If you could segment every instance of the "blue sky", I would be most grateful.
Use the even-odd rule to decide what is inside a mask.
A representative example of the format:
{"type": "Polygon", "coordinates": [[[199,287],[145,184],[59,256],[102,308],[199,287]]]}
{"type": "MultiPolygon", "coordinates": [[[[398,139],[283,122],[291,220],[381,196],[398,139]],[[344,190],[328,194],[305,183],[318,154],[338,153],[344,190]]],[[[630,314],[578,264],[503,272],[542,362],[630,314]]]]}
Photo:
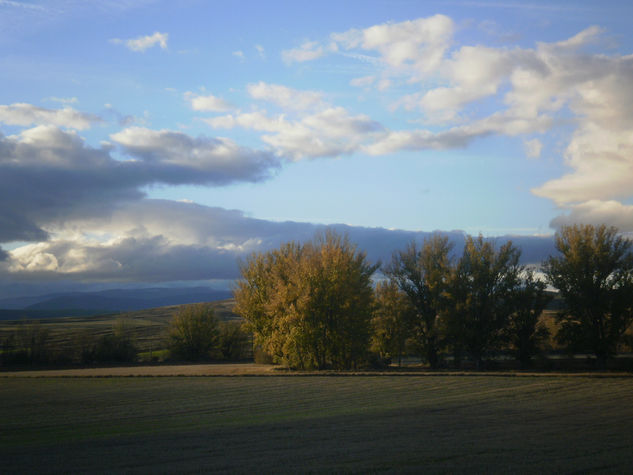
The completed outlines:
{"type": "Polygon", "coordinates": [[[394,230],[394,246],[405,233],[460,230],[469,234],[531,236],[551,235],[561,225],[579,222],[615,225],[625,232],[633,232],[633,38],[630,32],[631,2],[393,1],[252,2],[152,1],[0,0],[0,211],[0,284],[103,283],[111,284],[232,279],[235,275],[235,258],[312,232],[315,224],[347,224],[351,229],[382,228],[394,230]]]}

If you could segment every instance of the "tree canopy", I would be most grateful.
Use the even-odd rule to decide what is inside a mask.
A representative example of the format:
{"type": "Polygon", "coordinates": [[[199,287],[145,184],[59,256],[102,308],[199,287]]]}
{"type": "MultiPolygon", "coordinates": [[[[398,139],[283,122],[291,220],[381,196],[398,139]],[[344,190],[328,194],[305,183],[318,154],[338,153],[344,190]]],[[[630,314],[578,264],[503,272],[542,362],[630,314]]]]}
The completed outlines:
{"type": "Polygon", "coordinates": [[[425,241],[420,249],[414,241],[403,251],[394,253],[391,264],[386,271],[390,277],[408,298],[410,304],[414,311],[414,316],[411,321],[415,341],[423,357],[432,367],[436,367],[439,362],[438,355],[440,342],[438,332],[438,320],[446,302],[446,294],[452,269],[449,254],[452,247],[445,236],[435,235],[425,241]]]}
{"type": "Polygon", "coordinates": [[[514,295],[520,281],[520,274],[523,269],[519,264],[520,251],[509,241],[497,249],[493,242],[485,241],[481,235],[477,238],[467,236],[463,253],[454,271],[450,292],[451,304],[446,323],[448,336],[458,353],[464,351],[479,365],[486,354],[497,346],[510,317],[515,309],[514,295]]]}
{"type": "Polygon", "coordinates": [[[631,242],[618,234],[617,229],[613,227],[585,225],[575,225],[562,228],[555,236],[555,245],[561,255],[546,260],[544,270],[550,283],[558,289],[566,304],[565,309],[558,314],[562,325],[559,335],[560,340],[568,344],[576,351],[592,351],[601,363],[616,352],[618,343],[633,320],[633,256],[631,252],[631,242]]]}
{"type": "Polygon", "coordinates": [[[242,280],[238,282],[234,295],[236,300],[235,311],[244,318],[254,334],[254,343],[272,356],[273,361],[297,368],[334,368],[338,369],[355,367],[366,358],[371,329],[371,315],[373,292],[371,277],[377,267],[367,263],[365,254],[357,250],[348,239],[332,232],[318,235],[313,241],[303,244],[293,242],[282,245],[279,249],[252,255],[241,267],[242,280]]]}
{"type": "Polygon", "coordinates": [[[183,306],[171,320],[169,328],[169,348],[174,357],[190,361],[209,359],[217,346],[219,333],[218,321],[210,304],[200,303],[183,306]]]}

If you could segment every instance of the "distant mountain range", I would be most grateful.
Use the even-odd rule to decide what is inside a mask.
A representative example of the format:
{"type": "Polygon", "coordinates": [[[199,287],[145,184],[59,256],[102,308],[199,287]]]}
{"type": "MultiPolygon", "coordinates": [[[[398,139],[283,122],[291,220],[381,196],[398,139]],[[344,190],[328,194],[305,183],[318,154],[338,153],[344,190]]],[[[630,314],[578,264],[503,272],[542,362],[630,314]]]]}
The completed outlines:
{"type": "Polygon", "coordinates": [[[231,291],[214,289],[206,287],[192,287],[188,288],[153,288],[131,289],[116,289],[93,292],[80,292],[51,294],[34,297],[21,297],[0,299],[0,319],[4,320],[24,317],[33,318],[42,318],[64,316],[71,316],[139,310],[156,307],[222,300],[232,297],[231,291]]]}

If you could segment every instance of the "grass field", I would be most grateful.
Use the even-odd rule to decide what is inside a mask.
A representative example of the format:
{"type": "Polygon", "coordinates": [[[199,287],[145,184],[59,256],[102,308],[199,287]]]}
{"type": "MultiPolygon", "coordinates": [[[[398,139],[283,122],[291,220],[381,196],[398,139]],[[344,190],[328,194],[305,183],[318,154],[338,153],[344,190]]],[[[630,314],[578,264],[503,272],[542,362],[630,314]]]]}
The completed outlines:
{"type": "Polygon", "coordinates": [[[146,473],[229,472],[256,473],[302,472],[553,473],[628,473],[633,465],[633,378],[564,376],[504,377],[482,376],[268,376],[264,377],[62,378],[0,378],[0,456],[3,473],[48,473],[109,472],[146,473]]]}

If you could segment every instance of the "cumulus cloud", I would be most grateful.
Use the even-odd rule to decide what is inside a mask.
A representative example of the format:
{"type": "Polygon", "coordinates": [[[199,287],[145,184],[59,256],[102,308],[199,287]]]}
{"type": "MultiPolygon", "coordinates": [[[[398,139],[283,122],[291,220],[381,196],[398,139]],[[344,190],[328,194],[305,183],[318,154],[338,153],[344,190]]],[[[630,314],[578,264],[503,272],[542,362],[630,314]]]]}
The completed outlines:
{"type": "Polygon", "coordinates": [[[147,178],[151,177],[160,182],[176,184],[194,183],[222,185],[238,181],[259,181],[268,177],[271,169],[278,166],[277,160],[269,154],[242,147],[229,139],[201,137],[195,138],[183,133],[166,130],[157,131],[140,127],[132,127],[111,135],[111,139],[122,147],[130,155],[141,160],[128,163],[131,169],[139,167],[147,178]]]}
{"type": "Polygon", "coordinates": [[[585,202],[571,207],[569,212],[554,218],[550,224],[554,228],[559,228],[566,225],[583,224],[592,224],[596,226],[607,223],[608,225],[615,226],[622,232],[633,232],[633,206],[624,204],[614,200],[603,201],[597,200],[590,200],[585,202]]]}
{"type": "Polygon", "coordinates": [[[632,196],[631,185],[633,181],[633,95],[630,85],[633,80],[633,56],[624,57],[587,59],[578,63],[575,71],[583,74],[584,80],[578,82],[574,88],[574,94],[570,101],[570,106],[580,117],[579,125],[573,134],[565,152],[565,163],[572,170],[563,176],[549,181],[533,191],[537,195],[552,199],[561,206],[592,200],[605,200],[626,198],[632,196]]]}
{"type": "Polygon", "coordinates": [[[184,94],[185,99],[189,101],[192,109],[196,111],[225,112],[234,108],[231,103],[221,98],[215,96],[211,94],[207,95],[199,95],[189,91],[184,94]]]}
{"type": "Polygon", "coordinates": [[[375,136],[385,133],[382,125],[365,115],[352,116],[343,107],[330,107],[312,114],[305,115],[298,119],[294,120],[287,119],[283,114],[273,117],[268,116],[265,112],[259,111],[234,115],[223,116],[204,120],[213,128],[226,128],[241,127],[265,132],[261,137],[262,141],[274,148],[279,155],[295,160],[306,158],[327,157],[332,157],[355,152],[366,142],[372,140],[375,136]]]}
{"type": "MultiPolygon", "coordinates": [[[[594,47],[604,30],[593,25],[569,38],[549,43],[538,43],[532,48],[462,45],[450,50],[454,25],[448,17],[436,16],[407,22],[382,24],[330,35],[338,51],[375,53],[384,66],[382,73],[383,80],[399,76],[412,85],[424,78],[419,91],[403,96],[396,105],[412,111],[419,110],[424,114],[422,121],[437,127],[414,130],[390,130],[361,146],[369,154],[386,154],[404,150],[459,148],[468,146],[473,140],[492,135],[522,136],[527,157],[539,157],[543,150],[543,142],[533,135],[548,132],[559,123],[575,125],[563,157],[570,170],[561,177],[552,179],[533,190],[535,194],[552,200],[575,217],[579,212],[577,206],[590,201],[608,203],[633,196],[633,88],[633,56],[597,54],[587,47],[594,47]],[[497,109],[485,116],[480,111],[490,110],[491,103],[497,109]],[[484,107],[477,109],[483,101],[488,101],[484,107]]],[[[378,84],[376,75],[354,79],[350,85],[362,87],[378,84]]]]}
{"type": "Polygon", "coordinates": [[[98,149],[90,147],[74,132],[68,132],[52,126],[39,126],[12,136],[0,136],[0,242],[45,240],[53,228],[82,217],[107,215],[118,206],[143,198],[142,187],[155,183],[223,185],[240,181],[255,182],[266,178],[278,165],[277,159],[270,154],[241,147],[227,139],[202,137],[194,138],[180,132],[158,131],[136,127],[113,134],[112,139],[132,158],[124,161],[112,159],[110,144],[98,149]]]}
{"type": "Polygon", "coordinates": [[[158,45],[162,50],[167,49],[168,33],[155,32],[151,35],[141,36],[132,39],[124,40],[116,38],[109,41],[115,44],[123,44],[130,50],[136,52],[144,52],[148,49],[158,45]]]}
{"type": "Polygon", "coordinates": [[[89,128],[94,124],[102,122],[101,118],[95,115],[82,113],[70,107],[65,107],[61,109],[50,109],[39,107],[26,103],[15,103],[10,105],[0,105],[0,122],[10,125],[24,126],[39,125],[51,125],[79,130],[84,130],[89,128]]]}
{"type": "Polygon", "coordinates": [[[501,134],[513,136],[545,131],[550,127],[552,122],[551,118],[542,115],[529,120],[520,116],[514,116],[508,112],[501,112],[465,125],[458,126],[435,132],[425,129],[401,131],[392,131],[385,135],[375,142],[365,146],[364,150],[368,153],[374,155],[383,155],[403,150],[448,149],[465,148],[474,140],[488,136],[501,134]]]}
{"type": "Polygon", "coordinates": [[[454,29],[454,23],[450,18],[444,15],[435,15],[430,17],[396,23],[386,23],[372,26],[365,29],[353,29],[340,33],[333,33],[330,37],[337,47],[346,50],[360,49],[377,52],[381,60],[390,67],[411,69],[421,76],[435,70],[441,61],[449,45],[454,29]]]}

